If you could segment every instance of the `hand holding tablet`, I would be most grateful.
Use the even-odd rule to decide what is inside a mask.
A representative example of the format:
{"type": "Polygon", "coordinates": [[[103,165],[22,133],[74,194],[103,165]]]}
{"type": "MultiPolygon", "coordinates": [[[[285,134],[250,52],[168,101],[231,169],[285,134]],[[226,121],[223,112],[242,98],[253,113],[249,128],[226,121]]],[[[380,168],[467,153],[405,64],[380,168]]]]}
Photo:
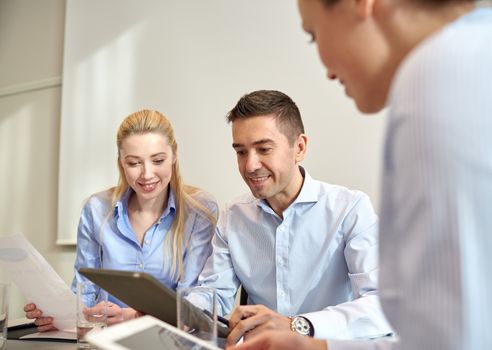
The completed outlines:
{"type": "MultiPolygon", "coordinates": [[[[176,292],[161,283],[151,275],[141,272],[134,272],[115,270],[87,268],[81,268],[79,272],[102,288],[134,309],[157,318],[173,326],[177,326],[177,297],[176,292]]],[[[190,312],[193,312],[198,326],[195,325],[194,328],[202,328],[202,325],[208,323],[210,319],[204,312],[188,302],[190,312]]],[[[217,322],[217,335],[222,338],[226,338],[229,332],[228,326],[221,322],[217,322]]]]}

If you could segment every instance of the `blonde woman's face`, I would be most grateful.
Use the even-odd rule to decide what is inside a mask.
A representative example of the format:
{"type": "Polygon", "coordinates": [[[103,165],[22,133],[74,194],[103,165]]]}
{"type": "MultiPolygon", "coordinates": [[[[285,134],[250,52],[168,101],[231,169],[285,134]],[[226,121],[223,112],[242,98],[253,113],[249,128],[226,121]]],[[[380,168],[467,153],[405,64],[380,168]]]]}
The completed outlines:
{"type": "Polygon", "coordinates": [[[132,135],[126,138],[122,142],[120,152],[120,162],[129,185],[134,191],[140,200],[153,200],[161,198],[165,198],[172,174],[172,166],[176,159],[166,137],[158,133],[148,133],[140,135],[132,135]]]}

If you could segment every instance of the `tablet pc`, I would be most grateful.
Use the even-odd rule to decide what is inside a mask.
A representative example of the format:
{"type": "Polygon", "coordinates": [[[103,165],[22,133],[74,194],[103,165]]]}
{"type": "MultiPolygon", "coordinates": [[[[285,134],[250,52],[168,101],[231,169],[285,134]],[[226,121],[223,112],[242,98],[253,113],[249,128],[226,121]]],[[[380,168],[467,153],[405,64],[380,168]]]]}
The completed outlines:
{"type": "MultiPolygon", "coordinates": [[[[173,326],[177,325],[177,317],[176,292],[163,284],[151,275],[144,272],[133,272],[117,270],[86,268],[80,268],[79,272],[93,282],[120,300],[136,310],[140,311],[145,314],[153,316],[173,326]]],[[[188,302],[188,307],[191,308],[196,315],[196,329],[205,328],[200,326],[200,323],[209,322],[210,318],[201,310],[188,302]]],[[[228,336],[229,328],[218,320],[217,325],[217,331],[218,337],[224,338],[228,336]]]]}
{"type": "Polygon", "coordinates": [[[139,350],[143,349],[150,350],[160,350],[164,349],[171,350],[176,350],[180,349],[189,350],[219,350],[221,349],[196,337],[180,330],[149,315],[128,321],[112,326],[100,331],[91,332],[86,335],[86,340],[100,349],[107,350],[139,350]]]}

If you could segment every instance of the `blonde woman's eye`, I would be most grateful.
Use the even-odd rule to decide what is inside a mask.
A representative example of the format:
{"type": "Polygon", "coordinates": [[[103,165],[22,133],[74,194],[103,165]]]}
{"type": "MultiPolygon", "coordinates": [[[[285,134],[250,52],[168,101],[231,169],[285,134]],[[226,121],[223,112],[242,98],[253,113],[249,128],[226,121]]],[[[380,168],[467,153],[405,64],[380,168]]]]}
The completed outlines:
{"type": "Polygon", "coordinates": [[[159,165],[161,164],[166,160],[162,159],[156,159],[158,160],[154,160],[154,164],[159,165]]]}

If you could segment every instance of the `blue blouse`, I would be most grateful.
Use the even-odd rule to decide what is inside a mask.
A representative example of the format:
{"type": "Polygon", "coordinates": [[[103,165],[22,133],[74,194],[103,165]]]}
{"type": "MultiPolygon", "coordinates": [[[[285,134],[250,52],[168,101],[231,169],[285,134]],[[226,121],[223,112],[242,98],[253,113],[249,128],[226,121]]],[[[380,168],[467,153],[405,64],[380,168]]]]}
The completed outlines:
{"type": "MultiPolygon", "coordinates": [[[[139,243],[131,226],[128,214],[128,202],[132,189],[125,193],[112,210],[110,216],[111,195],[109,191],[94,194],[87,202],[82,210],[77,235],[77,252],[75,264],[75,276],[72,283],[72,290],[76,293],[76,283],[87,279],[77,272],[80,267],[100,268],[144,272],[151,274],[161,282],[172,289],[183,288],[194,286],[212,249],[211,242],[214,232],[214,226],[203,213],[194,210],[188,213],[185,224],[184,246],[182,254],[184,273],[184,279],[178,282],[171,272],[171,266],[172,258],[166,248],[165,241],[176,214],[175,194],[170,189],[167,205],[158,221],[148,229],[144,236],[143,245],[139,243]]],[[[199,192],[193,197],[215,214],[219,211],[215,200],[207,192],[199,192]]],[[[121,306],[127,306],[110,295],[109,300],[121,306]]],[[[95,287],[94,293],[98,292],[95,287]]]]}

